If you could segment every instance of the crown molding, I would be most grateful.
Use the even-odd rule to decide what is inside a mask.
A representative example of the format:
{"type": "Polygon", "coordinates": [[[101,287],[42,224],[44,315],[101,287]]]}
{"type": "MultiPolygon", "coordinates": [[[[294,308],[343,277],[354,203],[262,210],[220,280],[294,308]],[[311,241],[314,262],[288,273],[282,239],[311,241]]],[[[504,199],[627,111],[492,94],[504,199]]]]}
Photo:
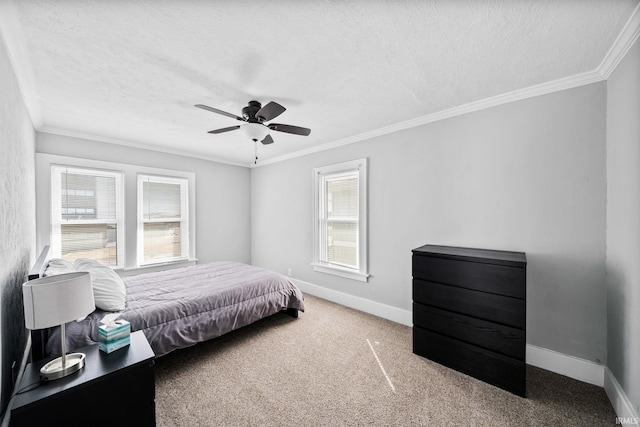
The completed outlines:
{"type": "Polygon", "coordinates": [[[640,2],[634,10],[627,22],[600,64],[597,70],[602,75],[605,80],[607,80],[640,36],[640,2]]]}
{"type": "Polygon", "coordinates": [[[599,82],[605,80],[601,73],[597,71],[591,71],[555,80],[476,101],[384,127],[352,136],[280,156],[263,160],[258,164],[250,167],[259,167],[339,147],[412,128],[462,115],[526,99],[599,82]]]}
{"type": "Polygon", "coordinates": [[[32,67],[27,50],[26,43],[22,31],[18,14],[13,3],[8,0],[0,0],[0,32],[12,67],[33,125],[36,130],[43,126],[43,119],[38,100],[38,92],[36,86],[32,67]]]}
{"type": "Polygon", "coordinates": [[[248,167],[245,163],[234,162],[212,156],[207,156],[200,153],[194,153],[182,150],[163,147],[156,145],[148,144],[115,138],[58,128],[47,126],[37,130],[40,133],[45,133],[82,139],[119,145],[134,148],[192,158],[214,162],[233,166],[248,167]]]}

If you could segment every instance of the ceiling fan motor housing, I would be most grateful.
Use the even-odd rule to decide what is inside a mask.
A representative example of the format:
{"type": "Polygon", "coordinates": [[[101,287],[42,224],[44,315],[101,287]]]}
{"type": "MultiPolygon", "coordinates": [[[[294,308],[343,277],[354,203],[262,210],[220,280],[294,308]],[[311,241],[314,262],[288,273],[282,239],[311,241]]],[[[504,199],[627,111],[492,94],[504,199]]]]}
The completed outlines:
{"type": "Polygon", "coordinates": [[[256,101],[249,101],[248,105],[242,109],[242,114],[245,119],[250,123],[261,123],[262,121],[256,117],[256,113],[260,110],[262,106],[260,102],[256,101]]]}

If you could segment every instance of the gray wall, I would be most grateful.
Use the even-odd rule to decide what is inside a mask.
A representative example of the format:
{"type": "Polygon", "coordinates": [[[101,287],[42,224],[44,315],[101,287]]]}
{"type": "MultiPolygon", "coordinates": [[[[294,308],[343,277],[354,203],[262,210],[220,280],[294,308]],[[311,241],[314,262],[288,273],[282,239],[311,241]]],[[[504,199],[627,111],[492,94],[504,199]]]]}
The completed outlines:
{"type": "Polygon", "coordinates": [[[406,310],[411,310],[411,250],[426,243],[520,251],[527,252],[527,343],[593,361],[606,361],[605,217],[606,195],[605,143],[606,133],[606,86],[603,82],[488,109],[291,160],[252,169],[252,263],[285,273],[292,267],[293,277],[309,283],[406,310]],[[369,157],[369,248],[370,282],[365,284],[312,271],[311,168],[362,157],[369,157]]]}
{"type": "MultiPolygon", "coordinates": [[[[191,172],[196,172],[196,255],[200,263],[224,260],[233,260],[247,263],[251,263],[250,194],[250,169],[186,157],[84,139],[46,133],[37,132],[36,152],[112,162],[191,172]]],[[[37,203],[48,203],[48,200],[39,199],[37,203]]],[[[38,171],[38,173],[49,173],[49,171],[38,171]]]]}
{"type": "Polygon", "coordinates": [[[607,129],[607,175],[608,185],[607,218],[607,334],[608,366],[626,393],[636,413],[640,413],[640,195],[638,188],[640,176],[640,40],[632,48],[608,80],[607,97],[608,108],[607,129]]]}
{"type": "Polygon", "coordinates": [[[5,47],[4,40],[0,40],[0,282],[1,292],[0,296],[1,364],[0,377],[1,383],[0,396],[2,409],[6,405],[12,386],[11,364],[20,365],[25,347],[27,335],[24,323],[22,299],[22,283],[26,280],[29,267],[35,258],[35,190],[34,155],[35,133],[23,99],[5,47]]]}

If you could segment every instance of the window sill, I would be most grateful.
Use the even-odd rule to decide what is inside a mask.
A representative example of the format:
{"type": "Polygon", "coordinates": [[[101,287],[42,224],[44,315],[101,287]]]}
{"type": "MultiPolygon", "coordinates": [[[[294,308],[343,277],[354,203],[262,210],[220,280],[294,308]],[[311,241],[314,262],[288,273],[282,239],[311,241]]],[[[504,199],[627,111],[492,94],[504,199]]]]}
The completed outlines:
{"type": "Polygon", "coordinates": [[[325,264],[312,263],[314,271],[320,272],[354,280],[364,282],[368,282],[369,274],[358,271],[353,270],[334,266],[330,266],[325,264]]]}

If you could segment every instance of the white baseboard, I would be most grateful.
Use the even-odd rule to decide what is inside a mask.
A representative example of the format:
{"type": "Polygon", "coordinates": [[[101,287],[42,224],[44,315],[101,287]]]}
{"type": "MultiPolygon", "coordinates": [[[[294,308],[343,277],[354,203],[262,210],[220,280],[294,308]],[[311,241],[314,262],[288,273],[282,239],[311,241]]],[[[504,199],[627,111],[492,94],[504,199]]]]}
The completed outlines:
{"type": "MultiPolygon", "coordinates": [[[[590,361],[532,345],[526,344],[526,363],[555,373],[604,388],[611,403],[616,413],[619,418],[636,419],[640,420],[629,399],[615,377],[607,367],[590,361]]],[[[300,280],[290,279],[304,292],[343,305],[409,326],[413,325],[412,311],[401,309],[348,294],[300,280]]]]}
{"type": "Polygon", "coordinates": [[[413,322],[412,311],[402,309],[345,293],[306,282],[298,279],[290,278],[303,292],[352,308],[408,326],[412,326],[413,322]]]}
{"type": "Polygon", "coordinates": [[[607,368],[605,368],[604,381],[604,389],[619,419],[635,420],[635,424],[640,424],[640,417],[638,413],[634,408],[633,405],[623,389],[611,371],[607,368]]]}
{"type": "MultiPolygon", "coordinates": [[[[547,370],[585,382],[603,387],[604,383],[604,366],[582,359],[532,345],[526,344],[526,363],[547,370]]],[[[302,280],[292,278],[291,280],[304,292],[362,311],[409,326],[413,325],[412,311],[401,309],[377,302],[313,284],[302,280]]]]}
{"type": "Polygon", "coordinates": [[[554,372],[577,380],[603,387],[604,383],[604,366],[587,360],[567,355],[551,350],[527,344],[526,349],[526,363],[530,365],[554,372]]]}

